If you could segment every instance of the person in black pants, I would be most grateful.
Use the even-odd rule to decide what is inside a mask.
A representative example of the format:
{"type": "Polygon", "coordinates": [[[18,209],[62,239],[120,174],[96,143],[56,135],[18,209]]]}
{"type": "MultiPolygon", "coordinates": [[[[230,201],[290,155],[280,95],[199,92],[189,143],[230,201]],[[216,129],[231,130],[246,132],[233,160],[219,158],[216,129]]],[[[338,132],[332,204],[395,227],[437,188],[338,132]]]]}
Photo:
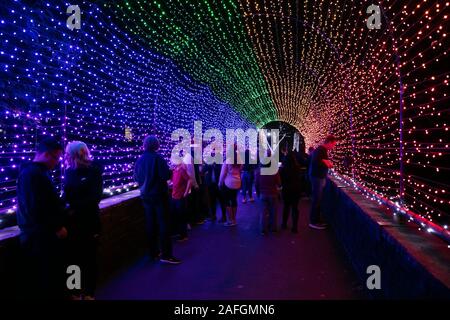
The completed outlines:
{"type": "Polygon", "coordinates": [[[306,167],[305,180],[306,184],[305,188],[307,197],[308,196],[311,196],[311,182],[309,176],[309,169],[310,169],[312,153],[314,152],[314,148],[313,147],[309,147],[308,150],[308,154],[305,161],[306,167]]]}
{"type": "Polygon", "coordinates": [[[216,213],[217,203],[219,203],[221,210],[221,220],[218,222],[224,223],[227,221],[226,212],[225,201],[222,193],[218,185],[220,177],[221,169],[221,164],[214,163],[212,164],[208,164],[204,166],[204,170],[205,184],[207,185],[209,193],[209,199],[210,217],[212,221],[216,221],[216,213]]]}
{"type": "Polygon", "coordinates": [[[252,202],[254,201],[253,194],[253,186],[255,174],[254,172],[256,168],[256,163],[252,163],[251,154],[250,155],[250,150],[247,149],[245,152],[245,161],[243,165],[242,172],[242,186],[243,198],[242,202],[245,203],[247,202],[246,196],[248,195],[249,201],[252,202]]]}
{"type": "Polygon", "coordinates": [[[284,205],[283,212],[282,229],[287,229],[288,220],[290,211],[292,215],[292,225],[291,229],[292,233],[298,233],[298,220],[299,216],[298,205],[301,193],[301,168],[296,158],[295,153],[292,151],[287,154],[287,155],[280,171],[281,176],[282,188],[282,196],[284,205]]]}
{"type": "Polygon", "coordinates": [[[82,273],[81,282],[81,291],[75,292],[78,299],[93,300],[95,294],[97,275],[97,254],[98,240],[101,228],[99,215],[100,213],[99,205],[103,192],[102,167],[98,164],[92,161],[89,150],[85,143],[79,141],[75,141],[67,144],[65,158],[66,168],[64,184],[64,198],[69,207],[68,231],[69,257],[70,264],[79,266],[82,273]]]}
{"type": "Polygon", "coordinates": [[[181,159],[172,159],[174,166],[172,176],[172,199],[173,227],[174,234],[178,236],[178,241],[181,242],[188,240],[187,229],[187,211],[186,200],[187,196],[191,190],[191,181],[186,168],[181,159]]]}
{"type": "Polygon", "coordinates": [[[36,154],[32,162],[22,164],[18,178],[17,189],[18,208],[17,215],[17,222],[21,231],[20,241],[25,260],[22,265],[27,268],[23,271],[25,275],[26,288],[24,288],[24,298],[43,299],[66,299],[64,259],[64,240],[67,236],[67,231],[65,227],[65,218],[64,207],[50,177],[50,172],[58,165],[63,149],[60,143],[53,138],[45,138],[38,144],[36,154]]]}
{"type": "Polygon", "coordinates": [[[309,178],[311,182],[312,191],[311,196],[310,219],[309,227],[319,230],[326,229],[327,225],[322,219],[320,211],[320,205],[322,200],[324,189],[325,188],[329,169],[333,167],[333,163],[328,156],[328,152],[332,150],[336,146],[338,139],[333,135],[328,135],[325,139],[323,144],[317,147],[312,154],[309,169],[309,178]]]}
{"type": "Polygon", "coordinates": [[[170,224],[169,197],[167,181],[172,177],[167,163],[163,157],[156,152],[159,148],[159,141],[155,136],[151,135],[144,139],[144,153],[138,160],[135,166],[134,177],[139,185],[145,211],[146,219],[146,226],[149,242],[149,250],[150,258],[155,260],[160,257],[160,261],[164,263],[175,264],[181,263],[181,261],[172,256],[172,246],[170,234],[170,224]],[[160,249],[158,245],[158,235],[159,233],[160,249]]]}
{"type": "Polygon", "coordinates": [[[195,222],[198,224],[203,224],[207,220],[209,220],[210,212],[210,201],[209,190],[208,186],[205,182],[205,174],[204,169],[205,163],[198,166],[199,184],[199,188],[198,211],[199,215],[195,222]]]}

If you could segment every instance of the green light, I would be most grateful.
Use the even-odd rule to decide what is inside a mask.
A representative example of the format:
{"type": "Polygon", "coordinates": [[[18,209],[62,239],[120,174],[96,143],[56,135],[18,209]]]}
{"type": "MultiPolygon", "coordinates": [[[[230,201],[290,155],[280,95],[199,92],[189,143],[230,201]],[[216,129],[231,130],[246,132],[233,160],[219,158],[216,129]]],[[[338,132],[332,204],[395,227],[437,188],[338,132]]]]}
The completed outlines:
{"type": "Polygon", "coordinates": [[[120,9],[118,14],[128,30],[142,38],[150,47],[158,52],[171,58],[196,80],[209,85],[218,98],[229,103],[239,112],[250,121],[256,124],[263,124],[277,119],[277,114],[265,80],[261,71],[251,43],[248,38],[239,8],[233,1],[224,1],[211,3],[205,0],[199,1],[177,1],[156,2],[136,1],[130,6],[127,1],[114,6],[120,9]],[[127,26],[135,24],[134,30],[127,26]]]}

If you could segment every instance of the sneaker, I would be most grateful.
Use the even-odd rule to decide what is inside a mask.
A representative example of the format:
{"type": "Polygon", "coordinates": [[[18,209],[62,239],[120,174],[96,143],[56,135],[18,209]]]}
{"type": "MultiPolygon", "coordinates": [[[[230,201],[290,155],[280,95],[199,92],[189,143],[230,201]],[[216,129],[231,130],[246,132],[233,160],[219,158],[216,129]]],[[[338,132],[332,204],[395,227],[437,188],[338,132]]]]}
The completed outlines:
{"type": "Polygon", "coordinates": [[[93,301],[96,300],[94,296],[86,295],[83,300],[93,301]]]}
{"type": "Polygon", "coordinates": [[[310,223],[309,226],[311,228],[319,230],[323,230],[326,229],[326,226],[325,226],[321,224],[316,224],[310,223]]]}
{"type": "Polygon", "coordinates": [[[254,198],[252,196],[249,200],[250,202],[254,202],[254,198]]]}
{"type": "Polygon", "coordinates": [[[188,237],[186,236],[182,237],[179,237],[177,240],[177,242],[184,242],[188,240],[188,237]]]}
{"type": "Polygon", "coordinates": [[[242,200],[243,205],[244,204],[248,201],[244,198],[243,200],[242,200]]]}
{"type": "Polygon", "coordinates": [[[192,228],[191,224],[187,224],[187,229],[189,230],[193,229],[192,228]]]}
{"type": "Polygon", "coordinates": [[[178,259],[174,257],[171,257],[167,258],[162,258],[159,260],[163,263],[172,264],[177,265],[181,263],[182,262],[178,259]]]}
{"type": "Polygon", "coordinates": [[[203,220],[199,220],[201,221],[196,222],[196,225],[202,225],[206,222],[203,220]]]}
{"type": "Polygon", "coordinates": [[[233,225],[232,222],[228,222],[228,221],[224,223],[224,226],[232,226],[233,225]]]}

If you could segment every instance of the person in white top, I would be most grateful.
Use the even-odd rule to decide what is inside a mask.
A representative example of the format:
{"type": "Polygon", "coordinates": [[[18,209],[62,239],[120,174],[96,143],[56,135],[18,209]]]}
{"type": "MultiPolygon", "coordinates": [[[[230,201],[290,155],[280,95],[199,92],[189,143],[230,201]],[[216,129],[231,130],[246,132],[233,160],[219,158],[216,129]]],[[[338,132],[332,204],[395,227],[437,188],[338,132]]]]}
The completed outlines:
{"type": "Polygon", "coordinates": [[[234,149],[234,160],[232,164],[223,163],[222,167],[219,182],[219,186],[222,190],[226,204],[227,215],[228,220],[226,226],[236,226],[237,202],[237,196],[238,192],[241,187],[242,183],[241,178],[242,166],[238,160],[238,153],[234,149]]]}

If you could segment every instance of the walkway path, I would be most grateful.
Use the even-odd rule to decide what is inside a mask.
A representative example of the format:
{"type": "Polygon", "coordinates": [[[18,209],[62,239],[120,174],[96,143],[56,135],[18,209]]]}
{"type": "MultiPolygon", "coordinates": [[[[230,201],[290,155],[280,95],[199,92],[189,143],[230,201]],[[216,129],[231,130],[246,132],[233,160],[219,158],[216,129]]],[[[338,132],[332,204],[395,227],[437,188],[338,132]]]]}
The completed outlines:
{"type": "Polygon", "coordinates": [[[209,223],[193,228],[188,242],[174,244],[174,254],[184,262],[178,266],[164,265],[143,259],[98,289],[97,299],[209,299],[354,299],[363,298],[358,282],[337,245],[332,230],[323,231],[310,229],[307,225],[308,200],[302,199],[300,206],[300,220],[299,233],[295,235],[286,230],[263,237],[258,228],[258,214],[263,206],[258,202],[243,204],[239,203],[238,214],[238,227],[225,227],[218,223],[209,223]]]}

